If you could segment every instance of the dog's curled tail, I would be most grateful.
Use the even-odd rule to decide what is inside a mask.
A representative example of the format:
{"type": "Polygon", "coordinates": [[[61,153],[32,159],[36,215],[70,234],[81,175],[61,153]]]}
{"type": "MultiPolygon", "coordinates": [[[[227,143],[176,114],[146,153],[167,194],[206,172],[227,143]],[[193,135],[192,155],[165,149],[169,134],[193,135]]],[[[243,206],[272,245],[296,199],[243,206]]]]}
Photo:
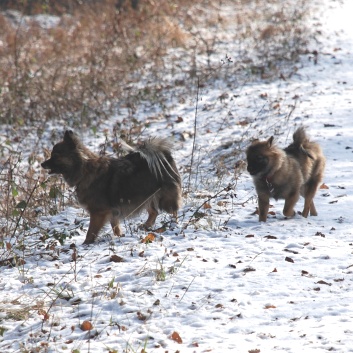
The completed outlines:
{"type": "Polygon", "coordinates": [[[314,157],[309,153],[307,149],[309,146],[310,141],[307,135],[306,134],[305,129],[302,125],[294,132],[293,137],[293,142],[288,148],[288,152],[292,152],[297,151],[304,154],[305,155],[312,159],[314,159],[314,157]]]}
{"type": "Polygon", "coordinates": [[[147,161],[149,168],[154,175],[162,179],[171,178],[180,185],[180,177],[171,154],[172,150],[172,143],[166,139],[162,138],[151,138],[135,148],[130,146],[126,143],[122,143],[122,148],[129,152],[137,152],[147,161]]]}

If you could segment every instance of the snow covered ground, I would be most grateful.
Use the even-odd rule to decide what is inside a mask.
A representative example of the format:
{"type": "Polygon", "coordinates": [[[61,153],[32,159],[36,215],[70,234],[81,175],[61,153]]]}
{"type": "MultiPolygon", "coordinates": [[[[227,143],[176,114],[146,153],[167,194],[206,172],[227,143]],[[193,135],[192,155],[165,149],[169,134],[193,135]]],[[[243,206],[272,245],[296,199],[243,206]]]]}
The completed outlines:
{"type": "MultiPolygon", "coordinates": [[[[303,57],[304,66],[292,77],[269,84],[250,84],[234,90],[228,87],[201,89],[199,93],[194,161],[191,193],[186,196],[178,224],[161,234],[157,233],[154,242],[146,244],[140,241],[148,234],[136,228],[141,219],[128,220],[124,225],[126,237],[110,240],[108,226],[100,243],[87,247],[81,246],[89,220],[81,209],[66,208],[59,215],[43,220],[42,228],[74,230],[77,234],[58,250],[39,249],[22,266],[1,268],[0,281],[1,298],[0,303],[0,352],[7,352],[218,352],[353,352],[353,219],[352,215],[353,195],[353,27],[351,23],[353,4],[348,0],[341,2],[327,0],[323,18],[319,17],[322,34],[311,50],[318,52],[316,64],[313,55],[303,57]],[[324,183],[326,187],[319,190],[316,197],[317,217],[285,219],[282,215],[283,201],[273,201],[272,214],[266,224],[260,224],[254,214],[257,201],[251,178],[239,164],[245,155],[235,153],[239,147],[244,148],[252,137],[266,138],[273,135],[280,146],[287,146],[295,127],[305,125],[311,137],[322,145],[327,161],[324,183]],[[87,320],[94,326],[88,331],[83,331],[81,325],[87,320]],[[70,244],[77,244],[76,251],[70,244]]],[[[180,167],[190,163],[195,115],[195,96],[171,109],[172,122],[161,119],[151,124],[155,134],[169,137],[172,129],[175,136],[175,157],[180,167]]],[[[166,215],[159,215],[159,226],[170,218],[166,215]]],[[[184,173],[184,187],[188,187],[188,173],[184,173]]],[[[303,203],[301,199],[295,209],[301,210],[303,203]]]]}

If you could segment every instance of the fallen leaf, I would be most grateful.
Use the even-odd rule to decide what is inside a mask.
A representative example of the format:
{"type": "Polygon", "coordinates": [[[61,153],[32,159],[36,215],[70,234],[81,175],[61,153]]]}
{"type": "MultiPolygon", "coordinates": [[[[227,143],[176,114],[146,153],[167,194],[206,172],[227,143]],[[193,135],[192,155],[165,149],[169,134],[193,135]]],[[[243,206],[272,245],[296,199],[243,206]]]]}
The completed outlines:
{"type": "Polygon", "coordinates": [[[339,279],[334,279],[335,282],[340,282],[344,281],[344,278],[337,278],[339,279]]]}
{"type": "Polygon", "coordinates": [[[205,203],[203,206],[204,209],[211,209],[212,208],[210,204],[209,203],[205,203]]]}
{"type": "Polygon", "coordinates": [[[110,258],[110,262],[121,263],[119,262],[124,262],[124,259],[121,257],[117,255],[112,255],[110,258]]]}
{"type": "Polygon", "coordinates": [[[324,183],[320,185],[319,189],[329,189],[329,187],[324,183]]]}
{"type": "Polygon", "coordinates": [[[257,271],[255,269],[251,267],[248,267],[243,270],[244,272],[248,272],[257,271]]]}
{"type": "Polygon", "coordinates": [[[154,232],[159,234],[163,233],[168,229],[164,226],[163,226],[159,228],[154,230],[154,232]]]}
{"type": "Polygon", "coordinates": [[[146,321],[147,320],[147,316],[144,314],[140,312],[137,312],[137,318],[142,321],[146,321]]]}
{"type": "Polygon", "coordinates": [[[183,342],[179,334],[180,333],[178,333],[175,331],[174,331],[171,336],[170,338],[176,342],[180,344],[183,342]]]}
{"type": "Polygon", "coordinates": [[[150,243],[154,241],[156,237],[153,233],[148,233],[148,234],[144,239],[143,238],[141,242],[144,243],[150,243]]]}
{"type": "Polygon", "coordinates": [[[252,350],[249,350],[248,353],[260,353],[261,352],[260,349],[256,349],[252,350]]]}
{"type": "Polygon", "coordinates": [[[249,124],[249,121],[245,120],[241,120],[243,121],[239,121],[237,124],[240,126],[245,126],[249,124]]]}
{"type": "Polygon", "coordinates": [[[90,321],[84,320],[86,321],[83,321],[80,327],[82,331],[88,331],[93,329],[93,326],[90,321]]]}
{"type": "Polygon", "coordinates": [[[254,234],[249,234],[244,237],[248,238],[253,238],[254,236],[254,234]]]}
{"type": "Polygon", "coordinates": [[[276,308],[276,306],[270,304],[266,304],[268,305],[265,305],[265,309],[269,309],[276,308]]]}
{"type": "Polygon", "coordinates": [[[277,239],[277,237],[276,236],[268,235],[263,238],[270,239],[277,239]]]}
{"type": "Polygon", "coordinates": [[[316,283],[318,284],[322,284],[330,286],[333,284],[323,281],[324,280],[320,280],[316,283]]]}
{"type": "Polygon", "coordinates": [[[280,104],[278,103],[274,105],[273,105],[272,109],[278,109],[280,106],[280,104]]]}
{"type": "Polygon", "coordinates": [[[285,261],[289,262],[294,263],[294,260],[292,258],[288,257],[287,258],[286,256],[285,261]]]}

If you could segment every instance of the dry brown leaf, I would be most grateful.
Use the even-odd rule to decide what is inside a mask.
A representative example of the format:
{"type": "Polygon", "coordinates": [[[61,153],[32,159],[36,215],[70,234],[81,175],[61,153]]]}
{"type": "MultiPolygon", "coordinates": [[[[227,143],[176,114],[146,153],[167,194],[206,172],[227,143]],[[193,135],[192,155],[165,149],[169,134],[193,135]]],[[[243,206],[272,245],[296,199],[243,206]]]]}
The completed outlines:
{"type": "Polygon", "coordinates": [[[154,241],[156,237],[153,233],[148,233],[148,234],[144,239],[143,238],[141,242],[144,243],[150,243],[154,241]]]}
{"type": "Polygon", "coordinates": [[[180,344],[183,342],[179,334],[179,332],[178,334],[175,330],[170,337],[171,339],[180,344]]]}
{"type": "Polygon", "coordinates": [[[163,233],[168,229],[164,226],[163,226],[159,228],[154,230],[154,232],[159,234],[163,233]]]}
{"type": "Polygon", "coordinates": [[[268,305],[265,305],[265,309],[269,309],[276,308],[276,306],[270,304],[266,304],[268,305]]]}
{"type": "Polygon", "coordinates": [[[237,124],[241,126],[245,126],[249,124],[249,121],[245,120],[241,120],[243,121],[239,121],[237,124]]]}
{"type": "Polygon", "coordinates": [[[110,258],[110,262],[114,262],[118,263],[120,262],[124,262],[124,259],[121,257],[117,255],[112,255],[110,258]]]}
{"type": "Polygon", "coordinates": [[[203,206],[204,209],[211,209],[212,208],[210,204],[209,203],[205,203],[203,206]]]}
{"type": "Polygon", "coordinates": [[[287,258],[286,256],[285,261],[289,262],[294,263],[294,260],[292,258],[288,257],[287,258]]]}
{"type": "Polygon", "coordinates": [[[320,185],[319,189],[329,189],[329,187],[324,183],[320,185]]]}
{"type": "Polygon", "coordinates": [[[93,326],[90,321],[84,320],[86,321],[83,321],[80,327],[82,331],[88,331],[93,329],[93,326]]]}
{"type": "Polygon", "coordinates": [[[340,282],[344,281],[344,278],[337,278],[339,279],[334,279],[334,282],[340,282]]]}
{"type": "Polygon", "coordinates": [[[147,316],[144,314],[140,312],[137,312],[137,316],[139,320],[144,321],[148,320],[147,319],[147,316]]]}

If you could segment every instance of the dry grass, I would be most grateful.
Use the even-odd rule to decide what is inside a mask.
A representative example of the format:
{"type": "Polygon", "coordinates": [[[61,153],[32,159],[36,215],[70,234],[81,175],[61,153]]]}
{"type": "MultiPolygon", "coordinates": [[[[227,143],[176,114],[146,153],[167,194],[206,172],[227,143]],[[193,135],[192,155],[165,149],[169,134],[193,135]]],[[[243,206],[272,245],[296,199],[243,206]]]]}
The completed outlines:
{"type": "Polygon", "coordinates": [[[280,0],[262,1],[240,0],[236,1],[198,0],[193,2],[182,0],[171,2],[166,1],[140,2],[137,10],[132,10],[127,0],[124,9],[117,9],[115,0],[81,2],[75,1],[46,2],[34,1],[23,2],[22,9],[35,13],[50,11],[59,15],[60,22],[52,28],[42,28],[33,16],[19,15],[16,21],[7,11],[0,14],[0,122],[18,125],[65,119],[70,116],[72,126],[89,127],[93,122],[108,118],[120,103],[133,106],[144,100],[154,100],[158,103],[162,100],[160,92],[166,84],[164,78],[166,74],[184,78],[176,81],[177,86],[188,86],[187,80],[196,75],[200,77],[206,73],[208,79],[211,69],[213,76],[219,74],[219,65],[212,67],[212,58],[217,52],[219,43],[227,39],[240,44],[234,72],[260,74],[263,78],[277,75],[284,61],[294,61],[305,47],[307,36],[304,19],[307,11],[304,1],[294,8],[280,0]],[[171,48],[180,48],[179,56],[164,56],[171,48]],[[137,89],[134,85],[143,77],[147,78],[144,89],[137,89]],[[228,18],[228,7],[236,7],[237,18],[228,18]],[[222,37],[223,30],[227,30],[227,38],[222,37]],[[207,59],[207,65],[201,59],[204,55],[207,59]]]}

